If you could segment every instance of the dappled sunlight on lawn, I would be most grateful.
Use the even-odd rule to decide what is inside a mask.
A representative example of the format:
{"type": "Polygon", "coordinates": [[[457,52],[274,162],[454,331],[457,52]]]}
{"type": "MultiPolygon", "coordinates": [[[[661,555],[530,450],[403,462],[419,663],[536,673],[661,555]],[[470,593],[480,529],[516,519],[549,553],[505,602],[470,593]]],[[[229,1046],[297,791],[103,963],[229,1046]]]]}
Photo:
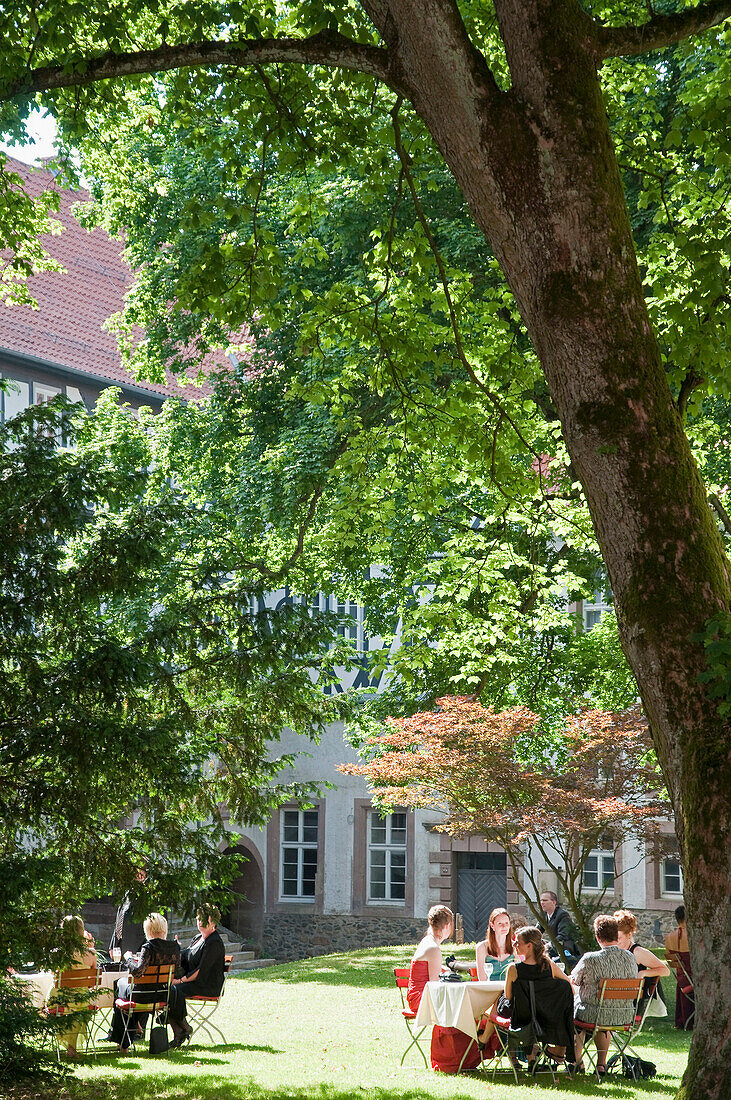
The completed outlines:
{"type": "MultiPolygon", "coordinates": [[[[394,946],[339,955],[330,955],[250,973],[229,980],[215,1019],[227,1037],[227,1045],[212,1046],[200,1032],[190,1045],[157,1058],[149,1057],[145,1043],[132,1056],[119,1057],[99,1052],[97,1059],[84,1059],[61,1086],[46,1085],[9,1091],[10,1100],[486,1100],[524,1100],[527,1090],[550,1091],[551,1100],[568,1100],[572,1097],[612,1097],[616,1100],[673,1100],[686,1059],[691,1036],[674,1030],[669,1020],[654,1021],[637,1043],[638,1053],[657,1064],[658,1077],[637,1083],[616,1075],[599,1087],[589,1076],[571,1081],[562,1072],[555,1087],[549,1074],[532,1084],[523,1074],[517,1088],[509,1071],[501,1070],[494,1079],[489,1075],[448,1076],[427,1071],[413,1050],[402,1067],[399,1063],[408,1041],[392,967],[406,963],[414,947],[394,946]]],[[[471,960],[475,949],[468,945],[455,949],[456,956],[471,960]]]]}

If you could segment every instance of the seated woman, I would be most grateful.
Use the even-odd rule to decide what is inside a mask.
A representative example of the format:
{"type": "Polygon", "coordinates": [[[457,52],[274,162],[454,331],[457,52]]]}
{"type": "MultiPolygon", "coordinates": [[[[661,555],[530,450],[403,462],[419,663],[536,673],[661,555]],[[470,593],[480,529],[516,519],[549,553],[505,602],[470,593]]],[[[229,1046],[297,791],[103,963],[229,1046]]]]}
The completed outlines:
{"type": "Polygon", "coordinates": [[[216,928],[221,918],[220,911],[214,906],[206,905],[197,909],[197,921],[198,933],[189,946],[181,952],[181,965],[184,975],[174,982],[180,996],[180,1020],[183,1034],[173,1042],[172,1046],[178,1046],[191,1037],[192,1030],[185,1021],[186,1013],[185,998],[190,997],[218,997],[223,986],[225,973],[225,950],[223,941],[216,928]]]}
{"type": "MultiPolygon", "coordinates": [[[[180,948],[178,943],[166,939],[168,928],[166,917],[152,912],[144,922],[143,926],[146,939],[137,960],[131,959],[127,967],[132,978],[139,978],[150,968],[171,964],[177,967],[180,959],[180,948]]],[[[126,1032],[122,1012],[115,1004],[110,1035],[120,1053],[127,1053],[131,1043],[144,1036],[144,1023],[149,1013],[133,1013],[126,1032]]],[[[168,1020],[175,1036],[172,1045],[179,1045],[185,1032],[182,1020],[184,1005],[176,987],[171,985],[168,1013],[168,1020]]],[[[121,979],[117,987],[117,998],[128,1001],[132,995],[129,980],[121,979]]],[[[139,1003],[152,1002],[160,998],[161,989],[146,986],[139,1003]]]]}
{"type": "Polygon", "coordinates": [[[692,1026],[692,1019],[695,1008],[693,995],[692,974],[686,923],[686,914],[684,905],[679,905],[674,912],[677,928],[669,933],[665,938],[665,946],[669,966],[675,971],[676,979],[675,1027],[685,1029],[692,1026]]]}
{"type": "MultiPolygon", "coordinates": [[[[576,991],[575,1016],[577,1021],[597,1023],[600,994],[600,984],[603,979],[632,979],[638,977],[638,966],[632,954],[618,946],[618,927],[616,918],[606,915],[595,917],[593,928],[599,950],[585,953],[573,969],[570,980],[576,991]]],[[[632,1022],[635,1014],[634,1004],[629,1000],[606,1001],[602,1008],[602,1022],[611,1025],[621,1026],[632,1022]]],[[[606,1071],[606,1058],[610,1040],[610,1031],[595,1029],[592,1033],[597,1051],[597,1071],[601,1077],[606,1071]]],[[[581,1063],[584,1043],[584,1033],[580,1028],[576,1033],[575,1054],[577,1071],[584,1069],[581,1063]]]]}
{"type": "Polygon", "coordinates": [[[454,924],[453,912],[446,906],[440,905],[431,907],[427,916],[428,930],[416,949],[411,959],[407,1000],[412,1012],[417,1013],[424,987],[428,981],[437,981],[444,968],[441,944],[451,936],[454,924]]]}
{"type": "Polygon", "coordinates": [[[638,976],[645,979],[642,994],[643,1008],[648,998],[657,994],[662,1001],[662,989],[659,979],[668,976],[670,972],[668,966],[648,949],[641,946],[635,942],[634,937],[637,930],[637,921],[633,913],[628,910],[616,910],[613,915],[617,921],[618,929],[618,946],[632,954],[637,964],[638,970],[638,976]]]}
{"type": "Polygon", "coordinates": [[[490,978],[500,980],[504,978],[513,959],[511,943],[511,922],[508,912],[503,908],[494,908],[490,915],[485,939],[476,945],[477,980],[484,981],[490,978]]]}
{"type": "MultiPolygon", "coordinates": [[[[82,917],[68,915],[61,922],[62,940],[68,940],[70,936],[80,941],[81,946],[70,963],[63,968],[61,974],[69,971],[96,968],[97,960],[94,938],[85,928],[82,917]]],[[[51,1012],[61,1007],[67,1012],[72,1013],[88,1009],[92,996],[92,989],[59,989],[55,987],[48,994],[47,1005],[51,1012]]],[[[64,1056],[70,1059],[76,1058],[78,1040],[81,1035],[86,1033],[87,1020],[82,1017],[75,1020],[58,1035],[59,1044],[65,1047],[64,1056]]]]}
{"type": "MultiPolygon", "coordinates": [[[[509,966],[506,975],[505,993],[488,1020],[488,1035],[492,1032],[497,1012],[511,1020],[511,1027],[517,1029],[531,1023],[530,983],[533,987],[537,1022],[541,1025],[544,1040],[548,1043],[547,1050],[557,1060],[563,1059],[567,1048],[573,1044],[574,1033],[573,1020],[573,995],[569,978],[547,955],[540,928],[532,926],[523,926],[516,931],[514,942],[516,961],[509,966]]],[[[529,1069],[536,1058],[538,1048],[534,1047],[528,1056],[529,1069]]]]}

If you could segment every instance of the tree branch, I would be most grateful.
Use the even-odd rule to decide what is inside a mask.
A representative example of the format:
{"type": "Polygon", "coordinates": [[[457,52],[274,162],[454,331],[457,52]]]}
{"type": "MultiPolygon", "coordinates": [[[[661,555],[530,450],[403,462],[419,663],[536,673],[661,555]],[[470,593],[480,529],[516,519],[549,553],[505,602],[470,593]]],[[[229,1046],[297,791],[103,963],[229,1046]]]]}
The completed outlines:
{"type": "Polygon", "coordinates": [[[711,493],[708,498],[710,503],[719,517],[724,527],[727,534],[731,536],[731,518],[722,503],[719,497],[716,493],[711,493]]]}
{"type": "Polygon", "coordinates": [[[654,14],[645,24],[616,27],[597,27],[598,54],[602,59],[617,56],[635,56],[676,44],[683,39],[700,33],[722,23],[731,16],[731,0],[709,0],[694,7],[668,15],[654,14]]]}
{"type": "Polygon", "coordinates": [[[209,41],[162,45],[154,50],[117,53],[112,51],[91,59],[81,58],[75,63],[48,66],[29,71],[25,76],[10,83],[0,91],[0,102],[22,95],[71,87],[83,87],[106,79],[161,72],[188,67],[201,66],[210,67],[223,65],[239,67],[276,62],[324,66],[361,72],[374,77],[402,95],[409,95],[409,91],[386,49],[355,42],[337,32],[323,31],[308,38],[278,38],[236,41],[209,41]]]}

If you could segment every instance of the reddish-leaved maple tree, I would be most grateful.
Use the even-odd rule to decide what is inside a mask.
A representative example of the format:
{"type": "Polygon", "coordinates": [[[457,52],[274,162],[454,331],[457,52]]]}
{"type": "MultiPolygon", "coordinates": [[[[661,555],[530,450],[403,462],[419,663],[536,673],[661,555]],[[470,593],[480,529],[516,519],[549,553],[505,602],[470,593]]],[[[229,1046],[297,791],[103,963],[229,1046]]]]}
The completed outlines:
{"type": "Polygon", "coordinates": [[[588,917],[592,908],[581,895],[582,869],[589,853],[609,836],[615,846],[630,835],[642,840],[657,828],[658,819],[669,815],[669,805],[655,761],[648,727],[639,706],[617,714],[589,709],[568,718],[559,736],[542,735],[538,717],[523,707],[497,712],[466,695],[439,699],[434,710],[387,721],[388,732],[366,742],[367,762],[340,766],[343,773],[365,777],[381,807],[432,808],[445,814],[437,828],[454,836],[479,835],[504,847],[514,882],[536,920],[544,918],[537,904],[541,888],[536,864],[553,871],[586,945],[593,943],[588,917]]]}

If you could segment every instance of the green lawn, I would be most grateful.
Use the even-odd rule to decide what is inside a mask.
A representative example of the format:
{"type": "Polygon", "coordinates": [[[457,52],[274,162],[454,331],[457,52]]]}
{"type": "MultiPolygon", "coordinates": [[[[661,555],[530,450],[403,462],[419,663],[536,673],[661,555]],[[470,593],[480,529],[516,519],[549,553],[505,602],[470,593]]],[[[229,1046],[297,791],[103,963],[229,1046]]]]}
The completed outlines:
{"type": "MultiPolygon", "coordinates": [[[[495,1080],[471,1076],[452,1077],[426,1071],[414,1050],[403,1068],[398,1064],[407,1039],[391,969],[407,960],[414,947],[392,947],[331,956],[271,968],[229,980],[217,1017],[230,1043],[226,1048],[195,1044],[154,1060],[145,1053],[124,1058],[105,1056],[81,1064],[59,1088],[12,1089],[13,1100],[217,1100],[344,1100],[385,1097],[401,1100],[482,1097],[489,1093],[491,1100],[517,1100],[527,1089],[548,1090],[557,1097],[608,1092],[618,1100],[643,1094],[660,1098],[673,1096],[685,1063],[690,1036],[675,1032],[670,1021],[652,1021],[637,1047],[658,1066],[658,1077],[638,1084],[618,1077],[600,1086],[581,1078],[571,1083],[562,1075],[556,1089],[548,1076],[533,1084],[525,1076],[517,1089],[510,1074],[501,1071],[495,1080]]],[[[665,986],[672,1014],[674,979],[668,979],[665,986]]],[[[467,946],[455,950],[458,957],[468,958],[472,954],[467,946]]]]}

